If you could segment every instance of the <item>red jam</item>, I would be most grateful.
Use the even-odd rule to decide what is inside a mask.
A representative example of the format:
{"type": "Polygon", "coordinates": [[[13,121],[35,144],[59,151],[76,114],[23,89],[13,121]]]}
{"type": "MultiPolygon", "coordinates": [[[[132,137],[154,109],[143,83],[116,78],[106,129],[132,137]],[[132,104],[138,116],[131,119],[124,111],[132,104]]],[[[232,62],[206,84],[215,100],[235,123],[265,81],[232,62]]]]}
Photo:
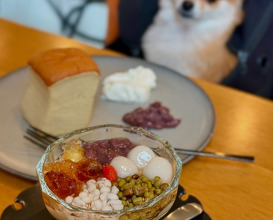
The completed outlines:
{"type": "Polygon", "coordinates": [[[155,102],[149,105],[149,107],[145,109],[141,108],[138,108],[133,111],[128,113],[123,116],[123,121],[128,124],[132,126],[143,127],[141,128],[150,129],[155,129],[172,128],[177,126],[181,121],[181,119],[175,119],[170,113],[168,108],[164,106],[159,102],[155,102]]]}
{"type": "Polygon", "coordinates": [[[103,166],[97,161],[93,159],[85,159],[87,160],[82,160],[78,162],[77,177],[80,180],[85,182],[91,179],[95,179],[96,181],[99,177],[103,177],[103,171],[102,173],[103,166]]]}
{"type": "Polygon", "coordinates": [[[78,162],[74,162],[70,160],[67,160],[51,163],[45,166],[44,170],[45,174],[45,179],[46,183],[51,191],[59,197],[63,199],[70,195],[76,197],[82,190],[82,186],[87,180],[92,179],[96,179],[104,176],[102,171],[103,167],[98,161],[91,159],[83,159],[78,162]]]}
{"type": "Polygon", "coordinates": [[[68,195],[76,196],[80,193],[82,189],[81,188],[82,185],[77,183],[76,179],[75,179],[69,175],[61,171],[52,171],[54,170],[47,172],[45,175],[45,180],[50,190],[55,194],[62,199],[65,199],[68,195]]]}

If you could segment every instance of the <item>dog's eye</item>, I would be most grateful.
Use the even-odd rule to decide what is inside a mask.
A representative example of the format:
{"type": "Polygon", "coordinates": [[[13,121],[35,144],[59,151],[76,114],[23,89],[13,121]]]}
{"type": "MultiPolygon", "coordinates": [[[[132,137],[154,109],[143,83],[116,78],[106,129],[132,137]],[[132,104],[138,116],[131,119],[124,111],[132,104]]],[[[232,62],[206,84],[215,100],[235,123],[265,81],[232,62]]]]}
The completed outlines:
{"type": "Polygon", "coordinates": [[[213,3],[217,1],[218,0],[206,0],[210,3],[213,3]]]}

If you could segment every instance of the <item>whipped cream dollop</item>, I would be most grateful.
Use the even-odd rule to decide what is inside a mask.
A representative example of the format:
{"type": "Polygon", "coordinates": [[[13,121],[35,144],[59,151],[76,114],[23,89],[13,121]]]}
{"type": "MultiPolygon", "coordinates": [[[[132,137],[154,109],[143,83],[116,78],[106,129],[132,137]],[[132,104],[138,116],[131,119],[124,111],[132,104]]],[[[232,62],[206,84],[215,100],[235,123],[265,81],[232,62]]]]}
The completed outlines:
{"type": "Polygon", "coordinates": [[[132,68],[125,72],[118,73],[114,73],[105,78],[103,82],[103,87],[102,92],[104,97],[109,100],[123,102],[144,102],[148,100],[150,96],[152,89],[156,87],[156,76],[153,70],[149,68],[146,68],[142,66],[137,66],[136,68],[132,68]]]}

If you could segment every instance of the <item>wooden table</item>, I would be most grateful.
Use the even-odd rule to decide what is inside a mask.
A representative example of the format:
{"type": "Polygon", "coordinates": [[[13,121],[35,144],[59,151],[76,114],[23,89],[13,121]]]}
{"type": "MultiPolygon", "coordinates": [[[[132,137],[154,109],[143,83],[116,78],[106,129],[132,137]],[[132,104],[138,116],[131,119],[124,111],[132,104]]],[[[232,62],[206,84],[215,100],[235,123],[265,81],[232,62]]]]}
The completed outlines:
{"type": "MultiPolygon", "coordinates": [[[[273,219],[273,120],[273,103],[272,101],[226,87],[199,80],[194,80],[208,95],[211,99],[215,108],[217,120],[215,132],[211,141],[206,148],[207,151],[220,151],[237,154],[255,155],[255,163],[247,163],[201,157],[197,157],[192,160],[183,166],[180,182],[189,194],[196,196],[202,203],[205,209],[213,219],[247,219],[273,219]]],[[[26,65],[27,62],[31,55],[43,50],[56,47],[78,47],[93,55],[118,55],[117,53],[106,50],[97,49],[73,40],[35,30],[12,23],[0,19],[0,77],[11,71],[26,65]]],[[[23,190],[35,184],[34,182],[15,176],[0,169],[0,213],[2,213],[5,207],[13,203],[15,197],[23,190]]]]}

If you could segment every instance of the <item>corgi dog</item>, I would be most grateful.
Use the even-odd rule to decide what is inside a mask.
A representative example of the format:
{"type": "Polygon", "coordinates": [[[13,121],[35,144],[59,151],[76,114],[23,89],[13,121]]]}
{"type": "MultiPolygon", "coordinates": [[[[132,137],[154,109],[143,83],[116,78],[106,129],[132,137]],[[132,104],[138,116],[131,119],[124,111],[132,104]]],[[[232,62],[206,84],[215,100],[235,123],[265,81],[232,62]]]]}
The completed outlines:
{"type": "Polygon", "coordinates": [[[237,63],[237,57],[227,47],[227,43],[236,27],[242,22],[244,13],[242,8],[243,0],[159,0],[159,9],[152,23],[145,32],[141,40],[141,44],[145,60],[156,63],[174,70],[185,76],[202,79],[216,83],[221,82],[235,67],[237,63]]]}

